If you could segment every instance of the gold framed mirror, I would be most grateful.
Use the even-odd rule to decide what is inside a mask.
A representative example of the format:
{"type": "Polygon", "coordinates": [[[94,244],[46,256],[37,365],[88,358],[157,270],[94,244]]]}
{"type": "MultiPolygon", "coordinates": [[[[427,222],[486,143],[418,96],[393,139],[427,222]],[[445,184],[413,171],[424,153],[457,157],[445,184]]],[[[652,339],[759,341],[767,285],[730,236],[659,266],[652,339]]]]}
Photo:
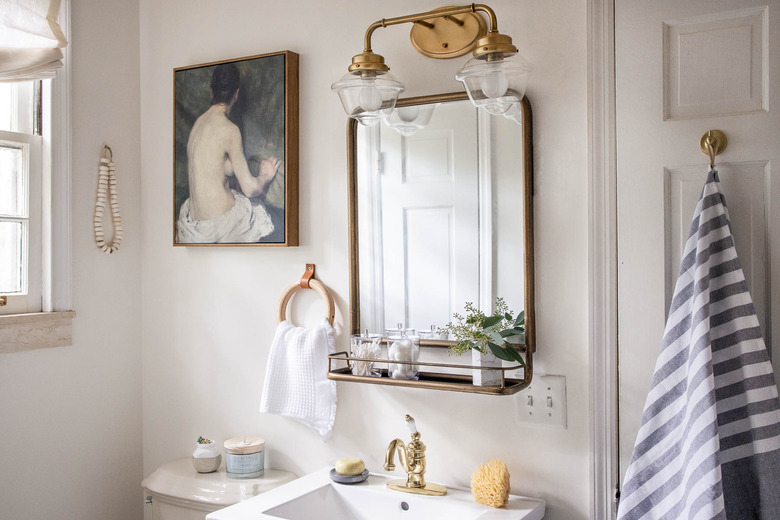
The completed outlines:
{"type": "MultiPolygon", "coordinates": [[[[464,92],[398,99],[396,109],[403,127],[398,131],[386,123],[366,128],[350,118],[347,127],[350,275],[350,318],[352,335],[365,330],[381,333],[397,324],[423,332],[445,326],[470,301],[489,316],[496,297],[504,297],[510,306],[525,305],[525,347],[527,354],[535,352],[533,179],[532,111],[528,98],[522,100],[522,113],[511,120],[486,114],[473,107],[464,92]],[[419,129],[402,123],[413,123],[432,111],[431,121],[419,129]]],[[[419,342],[424,346],[448,347],[454,342],[430,332],[419,342]]]]}

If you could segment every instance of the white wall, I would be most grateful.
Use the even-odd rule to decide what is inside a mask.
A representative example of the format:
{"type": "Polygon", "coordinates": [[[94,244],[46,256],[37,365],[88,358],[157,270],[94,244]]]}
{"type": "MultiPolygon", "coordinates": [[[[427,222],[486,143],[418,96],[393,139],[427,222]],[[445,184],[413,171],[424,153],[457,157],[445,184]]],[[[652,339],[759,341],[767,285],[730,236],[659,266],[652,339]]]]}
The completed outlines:
{"type": "Polygon", "coordinates": [[[72,2],[72,80],[73,308],[79,313],[73,324],[73,346],[2,355],[0,365],[0,517],[11,519],[96,519],[129,520],[141,517],[141,418],[140,203],[140,154],[138,2],[123,0],[80,0],[72,2]],[[126,236],[119,253],[109,256],[97,251],[92,235],[92,218],[97,182],[97,170],[104,143],[112,147],[118,170],[119,195],[126,236]]]}
{"type": "MultiPolygon", "coordinates": [[[[297,422],[257,413],[268,351],[275,327],[275,309],[280,293],[302,273],[305,262],[316,262],[318,276],[337,293],[339,346],[345,345],[348,326],[348,276],[345,137],[346,118],[329,85],[344,74],[352,56],[361,52],[364,30],[372,21],[444,5],[430,0],[356,1],[170,0],[140,0],[143,253],[142,263],[144,475],[168,459],[190,455],[198,434],[221,440],[247,432],[267,438],[267,465],[304,474],[349,454],[362,457],[371,469],[379,470],[388,441],[397,436],[407,437],[402,415],[414,415],[428,447],[429,480],[466,485],[475,466],[494,456],[506,460],[512,474],[512,491],[548,499],[548,519],[585,519],[588,511],[587,251],[586,154],[586,2],[578,1],[493,0],[501,31],[512,35],[522,54],[537,66],[528,93],[535,109],[538,371],[566,375],[569,392],[567,431],[515,424],[515,396],[506,398],[339,383],[339,411],[333,437],[327,444],[297,422]],[[296,248],[172,248],[172,68],[287,49],[300,53],[300,114],[301,246],[296,248]]],[[[408,43],[407,27],[392,27],[375,32],[373,50],[385,56],[393,72],[407,87],[407,95],[460,90],[452,76],[466,58],[441,63],[421,57],[408,43]]],[[[311,323],[320,311],[315,296],[302,299],[295,320],[311,323]]]]}

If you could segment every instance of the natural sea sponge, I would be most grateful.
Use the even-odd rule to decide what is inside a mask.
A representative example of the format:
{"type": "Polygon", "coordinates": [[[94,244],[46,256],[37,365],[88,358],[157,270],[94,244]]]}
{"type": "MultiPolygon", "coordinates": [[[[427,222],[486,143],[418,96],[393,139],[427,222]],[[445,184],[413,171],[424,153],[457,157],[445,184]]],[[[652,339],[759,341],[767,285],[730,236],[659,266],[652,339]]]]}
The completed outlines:
{"type": "Polygon", "coordinates": [[[507,467],[504,462],[499,459],[493,459],[479,466],[472,475],[471,480],[471,489],[475,499],[479,503],[492,507],[497,508],[503,507],[507,504],[510,487],[510,475],[507,467]]]}

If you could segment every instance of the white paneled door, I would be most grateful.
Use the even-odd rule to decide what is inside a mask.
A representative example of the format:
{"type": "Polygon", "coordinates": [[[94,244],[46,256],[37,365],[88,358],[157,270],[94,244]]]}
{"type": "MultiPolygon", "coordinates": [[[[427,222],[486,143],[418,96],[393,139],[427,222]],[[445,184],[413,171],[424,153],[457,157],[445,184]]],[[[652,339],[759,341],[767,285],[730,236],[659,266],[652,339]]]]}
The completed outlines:
{"type": "Polygon", "coordinates": [[[720,129],[728,136],[728,148],[716,161],[729,209],[737,249],[776,368],[780,368],[780,180],[777,169],[780,156],[780,1],[774,0],[769,4],[750,0],[620,0],[616,2],[616,58],[618,218],[619,403],[620,471],[623,476],[629,461],[662,338],[666,314],[679,267],[680,252],[687,235],[696,202],[706,178],[708,159],[699,149],[699,139],[708,129],[720,129]]]}
{"type": "Polygon", "coordinates": [[[468,103],[448,104],[447,110],[436,110],[430,125],[410,136],[403,136],[383,126],[381,144],[384,161],[381,191],[384,278],[385,326],[393,326],[397,323],[423,330],[433,325],[442,326],[450,321],[452,313],[466,301],[479,302],[479,193],[477,129],[475,109],[468,103]],[[462,124],[471,120],[474,124],[462,124]]]}

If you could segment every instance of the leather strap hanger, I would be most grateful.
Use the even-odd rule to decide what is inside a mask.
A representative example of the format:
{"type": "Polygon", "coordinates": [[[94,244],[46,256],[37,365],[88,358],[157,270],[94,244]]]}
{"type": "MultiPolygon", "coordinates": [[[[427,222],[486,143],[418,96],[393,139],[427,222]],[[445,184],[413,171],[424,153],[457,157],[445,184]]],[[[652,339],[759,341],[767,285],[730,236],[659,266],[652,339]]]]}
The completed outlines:
{"type": "Polygon", "coordinates": [[[280,299],[277,309],[277,322],[281,323],[282,321],[286,320],[286,313],[288,304],[293,295],[297,292],[304,289],[312,289],[319,293],[326,305],[326,318],[332,327],[335,317],[335,301],[329,289],[321,282],[314,278],[315,268],[315,264],[306,264],[306,270],[300,280],[285,290],[280,299]]]}

